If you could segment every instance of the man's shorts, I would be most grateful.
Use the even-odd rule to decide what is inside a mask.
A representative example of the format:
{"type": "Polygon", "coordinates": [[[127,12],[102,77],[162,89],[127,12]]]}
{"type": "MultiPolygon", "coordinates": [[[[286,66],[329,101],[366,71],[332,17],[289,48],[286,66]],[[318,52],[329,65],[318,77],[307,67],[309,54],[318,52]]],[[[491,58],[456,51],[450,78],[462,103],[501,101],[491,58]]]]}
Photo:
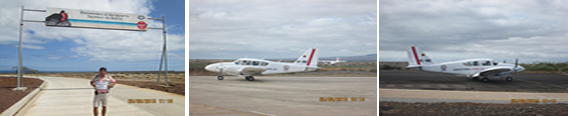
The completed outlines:
{"type": "Polygon", "coordinates": [[[108,101],[107,99],[110,95],[109,93],[105,93],[103,94],[99,94],[95,95],[93,102],[93,106],[96,107],[98,107],[102,102],[102,106],[107,106],[108,101]]]}

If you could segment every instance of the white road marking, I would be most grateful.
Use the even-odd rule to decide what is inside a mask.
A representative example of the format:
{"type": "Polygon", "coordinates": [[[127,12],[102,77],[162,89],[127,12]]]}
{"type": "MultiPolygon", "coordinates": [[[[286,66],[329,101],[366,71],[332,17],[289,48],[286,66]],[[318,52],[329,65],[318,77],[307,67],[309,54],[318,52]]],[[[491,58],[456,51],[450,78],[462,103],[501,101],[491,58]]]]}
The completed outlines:
{"type": "Polygon", "coordinates": [[[276,115],[265,113],[255,111],[251,111],[251,112],[265,115],[272,116],[278,116],[276,115]]]}

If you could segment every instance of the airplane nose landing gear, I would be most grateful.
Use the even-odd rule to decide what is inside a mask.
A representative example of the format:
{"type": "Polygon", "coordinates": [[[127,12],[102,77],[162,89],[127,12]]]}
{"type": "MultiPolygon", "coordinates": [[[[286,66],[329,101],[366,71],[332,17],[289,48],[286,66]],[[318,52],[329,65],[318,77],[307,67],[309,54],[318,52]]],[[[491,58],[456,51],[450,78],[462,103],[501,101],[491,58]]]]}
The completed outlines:
{"type": "Polygon", "coordinates": [[[223,68],[219,69],[219,73],[218,80],[223,80],[224,78],[222,74],[223,74],[223,69],[221,69],[223,68]]]}

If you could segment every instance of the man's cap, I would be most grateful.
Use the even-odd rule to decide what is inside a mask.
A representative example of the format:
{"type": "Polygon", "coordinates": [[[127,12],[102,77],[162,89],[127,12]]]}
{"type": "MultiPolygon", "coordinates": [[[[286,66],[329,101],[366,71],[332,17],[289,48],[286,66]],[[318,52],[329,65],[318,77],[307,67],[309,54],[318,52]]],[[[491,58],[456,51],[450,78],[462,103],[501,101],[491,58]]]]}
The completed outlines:
{"type": "Polygon", "coordinates": [[[100,71],[104,70],[106,73],[107,69],[108,68],[102,67],[98,70],[100,71]]]}

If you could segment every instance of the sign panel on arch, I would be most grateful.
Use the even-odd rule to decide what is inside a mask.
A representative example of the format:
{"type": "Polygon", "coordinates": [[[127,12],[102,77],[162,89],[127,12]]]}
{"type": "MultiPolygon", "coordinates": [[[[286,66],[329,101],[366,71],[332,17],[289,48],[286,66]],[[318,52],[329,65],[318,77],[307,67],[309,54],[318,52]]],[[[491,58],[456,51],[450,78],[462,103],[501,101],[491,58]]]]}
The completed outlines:
{"type": "Polygon", "coordinates": [[[91,28],[111,29],[130,30],[141,31],[145,31],[148,29],[147,22],[147,15],[139,14],[122,13],[110,12],[97,11],[83,10],[74,9],[56,8],[50,8],[48,7],[46,11],[47,17],[46,15],[45,22],[46,26],[78,27],[91,28]]]}

